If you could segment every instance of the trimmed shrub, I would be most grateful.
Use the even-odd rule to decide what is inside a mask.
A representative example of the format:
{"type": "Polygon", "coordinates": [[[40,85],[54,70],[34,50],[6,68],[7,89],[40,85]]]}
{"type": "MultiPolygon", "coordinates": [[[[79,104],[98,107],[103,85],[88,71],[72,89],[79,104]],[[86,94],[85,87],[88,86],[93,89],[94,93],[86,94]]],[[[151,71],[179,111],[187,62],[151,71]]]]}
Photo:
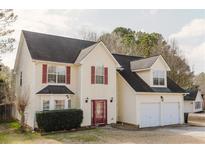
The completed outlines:
{"type": "Polygon", "coordinates": [[[56,110],[37,112],[36,115],[36,119],[39,129],[40,129],[46,132],[52,131],[65,130],[71,130],[69,129],[79,128],[82,122],[83,118],[83,111],[79,109],[65,109],[63,110],[56,110]]]}

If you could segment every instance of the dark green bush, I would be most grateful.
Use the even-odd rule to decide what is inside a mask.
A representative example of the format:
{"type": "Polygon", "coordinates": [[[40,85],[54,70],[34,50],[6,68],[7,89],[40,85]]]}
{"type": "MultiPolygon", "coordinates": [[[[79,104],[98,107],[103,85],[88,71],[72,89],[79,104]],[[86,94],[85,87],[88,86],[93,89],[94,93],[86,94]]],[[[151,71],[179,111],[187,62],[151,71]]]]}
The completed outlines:
{"type": "Polygon", "coordinates": [[[79,128],[82,122],[83,118],[83,111],[79,109],[65,109],[63,110],[56,110],[37,112],[36,115],[36,119],[38,126],[38,128],[46,132],[52,131],[65,130],[69,130],[75,128],[79,128]]]}

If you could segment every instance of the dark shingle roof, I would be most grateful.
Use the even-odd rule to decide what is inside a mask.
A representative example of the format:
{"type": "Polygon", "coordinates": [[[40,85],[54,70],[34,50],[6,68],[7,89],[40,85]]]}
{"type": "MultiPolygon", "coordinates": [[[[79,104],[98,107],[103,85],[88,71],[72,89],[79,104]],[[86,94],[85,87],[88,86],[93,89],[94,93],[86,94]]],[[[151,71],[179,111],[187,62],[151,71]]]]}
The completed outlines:
{"type": "Polygon", "coordinates": [[[47,86],[38,92],[36,93],[39,94],[74,94],[72,91],[65,86],[61,85],[49,85],[47,86]]]}
{"type": "Polygon", "coordinates": [[[87,41],[83,40],[70,38],[52,35],[45,34],[33,32],[26,31],[22,31],[29,49],[32,58],[38,60],[52,61],[56,62],[69,63],[74,63],[79,54],[81,50],[96,43],[96,42],[87,41]]]}
{"type": "Polygon", "coordinates": [[[80,53],[75,62],[78,63],[83,59],[96,47],[97,43],[94,44],[84,49],[82,49],[80,53]]]}
{"type": "Polygon", "coordinates": [[[131,61],[131,65],[130,63],[131,67],[131,70],[134,70],[145,69],[149,68],[155,63],[159,56],[153,56],[155,57],[144,58],[139,60],[131,61]]]}
{"type": "Polygon", "coordinates": [[[151,87],[142,79],[134,72],[131,71],[130,66],[130,62],[135,60],[139,60],[143,58],[142,57],[130,56],[125,55],[113,54],[113,55],[118,62],[124,69],[118,71],[120,74],[129,84],[136,92],[162,92],[179,93],[184,93],[185,91],[173,81],[169,78],[167,78],[167,88],[155,88],[151,87]]]}
{"type": "Polygon", "coordinates": [[[193,100],[193,102],[196,98],[198,91],[199,90],[194,89],[196,90],[186,90],[187,93],[190,93],[188,94],[185,96],[184,95],[184,100],[193,100]]]}

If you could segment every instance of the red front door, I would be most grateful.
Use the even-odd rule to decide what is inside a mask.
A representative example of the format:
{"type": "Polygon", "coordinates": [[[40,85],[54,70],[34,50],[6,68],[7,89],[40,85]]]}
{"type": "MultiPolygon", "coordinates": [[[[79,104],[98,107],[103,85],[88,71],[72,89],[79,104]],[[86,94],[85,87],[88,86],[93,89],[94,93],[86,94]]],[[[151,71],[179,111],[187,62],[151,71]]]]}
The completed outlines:
{"type": "Polygon", "coordinates": [[[92,103],[92,125],[103,125],[107,123],[107,101],[105,100],[93,100],[92,103]]]}

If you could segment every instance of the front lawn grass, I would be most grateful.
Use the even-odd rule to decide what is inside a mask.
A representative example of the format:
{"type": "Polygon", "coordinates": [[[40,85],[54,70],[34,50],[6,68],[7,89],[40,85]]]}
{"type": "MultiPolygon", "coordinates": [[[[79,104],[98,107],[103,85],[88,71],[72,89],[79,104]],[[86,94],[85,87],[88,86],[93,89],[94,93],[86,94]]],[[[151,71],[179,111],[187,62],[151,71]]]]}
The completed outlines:
{"type": "Polygon", "coordinates": [[[54,138],[58,141],[62,143],[103,143],[103,139],[102,135],[104,134],[102,129],[97,128],[95,129],[87,130],[72,132],[68,132],[64,133],[54,134],[46,135],[45,138],[54,139],[54,138]]]}
{"type": "Polygon", "coordinates": [[[40,138],[41,136],[37,133],[32,133],[30,130],[23,133],[21,133],[20,128],[20,126],[18,122],[16,121],[11,121],[9,122],[4,122],[0,124],[0,144],[17,143],[28,143],[33,140],[36,139],[40,138]]]}

